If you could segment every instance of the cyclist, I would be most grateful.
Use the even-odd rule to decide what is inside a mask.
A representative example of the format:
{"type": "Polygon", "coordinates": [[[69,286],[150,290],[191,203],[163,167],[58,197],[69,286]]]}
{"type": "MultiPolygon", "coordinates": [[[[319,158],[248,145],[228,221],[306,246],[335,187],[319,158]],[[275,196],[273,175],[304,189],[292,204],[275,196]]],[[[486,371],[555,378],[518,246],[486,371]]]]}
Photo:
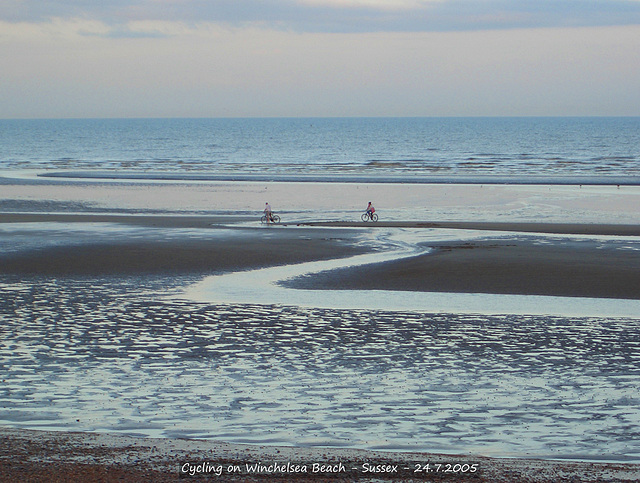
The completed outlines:
{"type": "Polygon", "coordinates": [[[366,211],[367,214],[372,221],[373,219],[373,214],[375,213],[375,209],[370,201],[369,200],[368,205],[366,211]]]}
{"type": "Polygon", "coordinates": [[[267,223],[272,222],[273,222],[272,209],[269,203],[267,201],[265,204],[264,214],[265,213],[267,219],[267,223]]]}

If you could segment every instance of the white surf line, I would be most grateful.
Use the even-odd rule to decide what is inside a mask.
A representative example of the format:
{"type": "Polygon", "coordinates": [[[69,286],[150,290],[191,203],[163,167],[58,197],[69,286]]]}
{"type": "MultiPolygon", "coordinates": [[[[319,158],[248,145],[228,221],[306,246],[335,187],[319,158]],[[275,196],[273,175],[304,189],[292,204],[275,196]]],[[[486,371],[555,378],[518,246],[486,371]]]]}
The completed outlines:
{"type": "MultiPolygon", "coordinates": [[[[414,231],[399,229],[371,230],[375,238],[370,241],[374,246],[391,248],[381,252],[359,255],[344,259],[318,261],[211,276],[186,288],[178,297],[199,303],[216,304],[253,304],[295,306],[315,308],[358,310],[378,310],[435,313],[542,315],[556,316],[603,317],[640,317],[640,300],[526,295],[480,294],[376,290],[315,290],[290,288],[279,285],[281,281],[325,271],[395,260],[428,253],[430,249],[421,249],[415,242],[426,239],[414,231]]],[[[460,240],[460,234],[456,232],[456,239],[460,240]]]]}

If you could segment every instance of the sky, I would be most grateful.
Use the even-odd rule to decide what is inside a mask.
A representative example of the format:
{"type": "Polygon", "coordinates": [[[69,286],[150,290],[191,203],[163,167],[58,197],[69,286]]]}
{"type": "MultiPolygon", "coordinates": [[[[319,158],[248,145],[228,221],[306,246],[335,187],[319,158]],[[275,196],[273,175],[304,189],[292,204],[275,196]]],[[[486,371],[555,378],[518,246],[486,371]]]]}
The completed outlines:
{"type": "Polygon", "coordinates": [[[1,0],[0,5],[0,118],[203,117],[425,116],[640,116],[640,0],[99,0],[1,0]]]}

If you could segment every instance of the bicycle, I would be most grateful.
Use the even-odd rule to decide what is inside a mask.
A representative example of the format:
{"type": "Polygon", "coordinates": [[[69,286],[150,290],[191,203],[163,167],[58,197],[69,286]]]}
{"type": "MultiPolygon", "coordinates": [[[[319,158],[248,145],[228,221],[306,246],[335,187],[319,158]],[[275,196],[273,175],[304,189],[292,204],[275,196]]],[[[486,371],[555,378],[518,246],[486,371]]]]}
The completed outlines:
{"type": "Polygon", "coordinates": [[[279,216],[275,214],[271,213],[270,219],[266,214],[262,216],[260,220],[262,224],[267,224],[272,223],[279,224],[281,220],[279,216]]]}
{"type": "Polygon", "coordinates": [[[364,222],[370,221],[377,222],[378,220],[378,215],[374,212],[375,213],[368,212],[366,212],[361,215],[361,220],[364,222]]]}

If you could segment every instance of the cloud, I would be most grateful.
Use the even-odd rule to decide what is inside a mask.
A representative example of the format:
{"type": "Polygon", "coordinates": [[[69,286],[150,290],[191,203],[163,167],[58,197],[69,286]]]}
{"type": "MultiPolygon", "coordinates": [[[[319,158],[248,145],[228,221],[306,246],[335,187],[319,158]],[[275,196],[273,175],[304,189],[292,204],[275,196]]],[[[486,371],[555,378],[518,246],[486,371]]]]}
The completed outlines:
{"type": "Polygon", "coordinates": [[[11,117],[85,117],[427,115],[639,115],[640,98],[640,1],[607,0],[282,0],[124,0],[0,0],[0,115],[11,117]]]}
{"type": "Polygon", "coordinates": [[[113,25],[122,25],[132,21],[157,21],[210,22],[234,26],[262,26],[266,28],[302,32],[358,32],[405,31],[409,32],[481,30],[570,26],[640,25],[640,1],[636,0],[361,0],[109,0],[98,2],[90,0],[3,0],[0,4],[0,20],[11,22],[32,22],[45,21],[51,18],[82,18],[101,21],[113,25]]]}
{"type": "Polygon", "coordinates": [[[133,21],[126,24],[127,31],[140,34],[155,33],[161,38],[112,35],[114,26],[91,20],[56,20],[50,23],[0,23],[0,114],[6,117],[123,117],[330,116],[549,115],[637,115],[640,110],[640,26],[503,30],[464,32],[390,32],[355,34],[302,33],[262,28],[231,28],[208,22],[133,21]]]}
{"type": "Polygon", "coordinates": [[[447,0],[296,0],[301,5],[307,5],[317,7],[326,7],[340,9],[362,8],[366,9],[387,11],[390,10],[397,10],[401,11],[421,9],[427,5],[437,2],[442,2],[447,0]]]}
{"type": "Polygon", "coordinates": [[[76,34],[89,37],[93,36],[107,38],[120,39],[163,38],[170,37],[177,34],[175,27],[170,29],[157,26],[157,22],[133,22],[127,24],[112,26],[105,26],[100,29],[79,29],[76,34]]]}

